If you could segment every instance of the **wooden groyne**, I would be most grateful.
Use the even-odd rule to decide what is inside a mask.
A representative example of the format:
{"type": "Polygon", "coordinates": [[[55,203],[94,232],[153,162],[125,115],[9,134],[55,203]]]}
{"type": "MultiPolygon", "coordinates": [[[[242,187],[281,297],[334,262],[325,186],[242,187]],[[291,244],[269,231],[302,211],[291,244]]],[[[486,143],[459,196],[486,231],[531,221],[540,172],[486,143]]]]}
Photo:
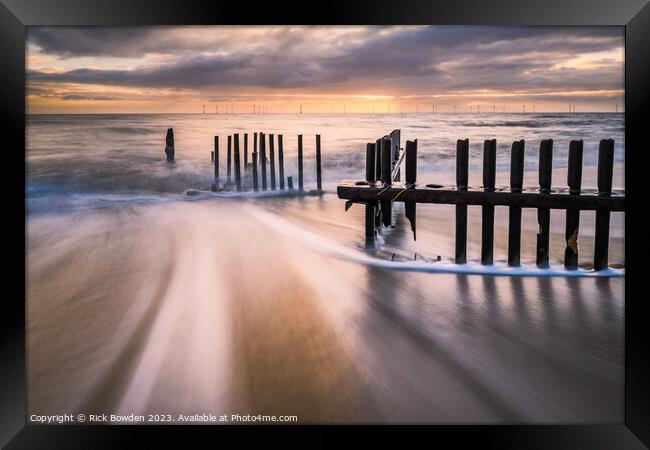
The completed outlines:
{"type": "Polygon", "coordinates": [[[598,153],[597,192],[589,193],[581,191],[583,140],[570,141],[568,161],[567,189],[551,188],[553,144],[550,138],[540,143],[538,171],[539,189],[523,189],[525,141],[513,142],[511,152],[510,187],[499,188],[495,187],[496,171],[496,140],[485,140],[483,150],[483,184],[480,189],[471,189],[468,185],[469,139],[458,140],[456,148],[456,186],[417,183],[417,140],[407,141],[403,149],[400,145],[400,131],[396,131],[366,145],[366,180],[344,182],[337,187],[338,198],[346,200],[346,210],[356,203],[365,205],[365,239],[368,246],[373,246],[379,229],[392,226],[392,202],[404,202],[404,211],[416,239],[416,204],[421,203],[453,204],[456,209],[455,246],[455,263],[462,264],[467,263],[467,205],[479,205],[482,210],[481,243],[481,264],[488,265],[493,264],[494,228],[494,206],[507,206],[509,210],[508,239],[508,265],[520,266],[522,208],[536,208],[538,225],[536,248],[536,265],[541,268],[549,267],[550,214],[552,209],[566,210],[564,266],[568,269],[576,269],[578,265],[578,235],[580,210],[592,210],[596,212],[594,269],[598,271],[608,268],[609,225],[611,212],[625,212],[625,193],[612,192],[614,141],[610,139],[601,140],[598,153]],[[402,161],[405,169],[405,182],[399,182],[402,161]]]}
{"type": "MultiPolygon", "coordinates": [[[[259,191],[293,190],[293,175],[287,175],[285,184],[285,152],[283,135],[263,132],[253,132],[253,148],[249,160],[248,147],[249,133],[243,133],[243,166],[240,149],[240,133],[235,133],[227,136],[227,159],[226,182],[221,184],[220,171],[219,136],[214,136],[214,147],[211,151],[211,161],[214,165],[214,181],[212,185],[212,191],[232,191],[241,192],[250,190],[259,191]]],[[[316,180],[317,185],[316,190],[310,192],[322,193],[321,135],[315,135],[315,142],[316,180]]],[[[304,192],[303,153],[303,135],[298,135],[297,156],[298,189],[304,192]]]]}

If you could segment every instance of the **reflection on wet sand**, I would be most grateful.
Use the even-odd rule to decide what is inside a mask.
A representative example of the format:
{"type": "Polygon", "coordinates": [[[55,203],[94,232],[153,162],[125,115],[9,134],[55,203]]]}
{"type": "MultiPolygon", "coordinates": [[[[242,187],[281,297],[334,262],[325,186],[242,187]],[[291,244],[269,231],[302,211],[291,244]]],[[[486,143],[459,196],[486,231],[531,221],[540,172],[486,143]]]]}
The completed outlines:
{"type": "MultiPolygon", "coordinates": [[[[80,412],[133,413],[296,414],[302,423],[399,422],[452,423],[541,422],[545,423],[616,422],[623,418],[623,279],[520,278],[398,272],[345,261],[301,245],[288,227],[285,233],[254,212],[259,205],[316,234],[325,246],[335,242],[354,248],[361,242],[355,214],[345,215],[333,195],[319,199],[300,199],[301,207],[286,199],[244,206],[231,202],[176,202],[159,205],[118,207],[30,218],[28,233],[28,408],[31,413],[80,412]]],[[[440,217],[428,232],[418,233],[418,252],[429,244],[435,253],[450,246],[448,222],[440,217]]],[[[385,247],[411,246],[408,227],[402,226],[384,234],[385,247]]]]}

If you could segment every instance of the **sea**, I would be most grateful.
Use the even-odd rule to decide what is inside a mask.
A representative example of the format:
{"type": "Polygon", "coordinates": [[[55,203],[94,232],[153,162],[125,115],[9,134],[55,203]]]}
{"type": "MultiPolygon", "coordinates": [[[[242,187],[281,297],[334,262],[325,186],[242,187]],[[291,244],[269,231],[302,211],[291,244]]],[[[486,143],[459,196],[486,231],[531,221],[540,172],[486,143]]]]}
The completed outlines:
{"type": "Polygon", "coordinates": [[[129,415],[257,414],[297,416],[299,423],[607,423],[623,421],[624,213],[611,214],[609,272],[593,273],[594,212],[581,212],[578,271],[563,270],[565,213],[554,210],[551,217],[550,269],[535,268],[536,211],[523,210],[522,268],[506,267],[508,207],[496,207],[494,266],[480,265],[481,207],[469,207],[468,265],[454,265],[454,206],[418,205],[417,240],[411,231],[400,204],[393,205],[393,227],[381,230],[374,248],[365,248],[363,207],[355,204],[347,211],[335,191],[340,181],[364,179],[366,145],[399,128],[402,141],[418,141],[418,183],[454,184],[456,139],[470,139],[470,186],[481,186],[483,140],[497,139],[497,185],[508,186],[511,142],[526,140],[524,186],[536,187],[540,140],[553,139],[553,187],[565,188],[569,141],[580,138],[584,143],[583,188],[595,188],[599,140],[615,139],[614,188],[622,192],[625,187],[624,115],[619,113],[417,114],[154,114],[26,115],[26,233],[28,410],[30,414],[81,413],[129,415]],[[316,189],[315,142],[321,136],[323,195],[308,195],[278,189],[253,193],[211,192],[215,177],[211,154],[219,136],[220,184],[227,179],[227,138],[238,134],[243,159],[245,134],[249,159],[254,149],[254,132],[273,136],[278,170],[278,135],[282,135],[285,174],[298,184],[297,143],[303,137],[305,191],[316,189]],[[168,163],[164,154],[166,129],[174,129],[175,163],[168,163]]]}

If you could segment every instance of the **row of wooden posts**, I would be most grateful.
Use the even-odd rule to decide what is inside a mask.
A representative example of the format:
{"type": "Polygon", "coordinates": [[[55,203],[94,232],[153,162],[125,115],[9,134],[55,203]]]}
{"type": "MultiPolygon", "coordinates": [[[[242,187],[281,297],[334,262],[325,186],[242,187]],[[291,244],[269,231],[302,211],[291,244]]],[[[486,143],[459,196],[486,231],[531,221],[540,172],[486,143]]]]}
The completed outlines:
{"type": "MultiPolygon", "coordinates": [[[[270,182],[270,190],[285,189],[285,176],[283,134],[277,134],[278,179],[276,184],[275,134],[268,134],[268,158],[266,145],[267,143],[266,134],[254,132],[253,137],[253,148],[249,163],[248,133],[243,133],[243,168],[252,181],[252,187],[253,191],[260,191],[260,182],[263,192],[269,189],[268,180],[270,182]],[[270,180],[267,177],[267,163],[269,167],[270,180]]],[[[220,185],[220,163],[219,136],[214,136],[214,149],[211,153],[211,160],[214,165],[214,182],[212,187],[213,191],[234,189],[239,192],[248,188],[243,181],[242,172],[239,132],[227,136],[227,150],[226,155],[227,159],[226,184],[220,185]]],[[[322,191],[321,148],[321,137],[318,133],[315,137],[315,149],[317,184],[317,192],[322,191]]],[[[298,190],[304,190],[303,161],[303,135],[298,135],[297,159],[298,163],[298,190]]],[[[290,190],[294,189],[293,182],[293,176],[289,175],[287,179],[287,186],[290,190]]]]}
{"type": "Polygon", "coordinates": [[[485,140],[483,152],[483,185],[481,190],[469,190],[468,182],[469,139],[458,140],[456,150],[456,186],[452,187],[430,184],[421,187],[416,183],[417,165],[417,140],[407,142],[402,156],[399,145],[399,129],[373,143],[368,143],[366,150],[366,180],[339,185],[337,191],[339,198],[347,200],[346,209],[354,203],[365,204],[366,211],[365,228],[367,245],[373,245],[379,226],[391,226],[391,203],[395,201],[405,202],[405,217],[410,221],[415,238],[417,203],[456,204],[455,251],[455,262],[461,264],[467,262],[467,205],[480,205],[482,209],[481,264],[493,264],[494,228],[494,208],[501,205],[509,207],[508,247],[508,265],[520,266],[522,208],[537,208],[538,231],[537,236],[536,263],[539,268],[549,267],[550,209],[566,209],[565,249],[564,264],[567,269],[576,269],[578,265],[578,235],[580,210],[595,210],[596,214],[594,259],[594,270],[601,270],[608,267],[608,255],[610,212],[624,210],[624,196],[612,194],[612,183],[614,156],[614,141],[610,139],[600,140],[597,177],[598,191],[597,195],[581,193],[583,140],[571,140],[569,147],[567,182],[568,193],[553,192],[551,185],[553,141],[549,139],[541,141],[539,155],[539,188],[537,192],[527,192],[523,187],[525,142],[521,140],[512,143],[509,189],[496,189],[496,139],[485,140]],[[399,165],[405,159],[405,183],[396,186],[392,183],[399,180],[399,165]]]}

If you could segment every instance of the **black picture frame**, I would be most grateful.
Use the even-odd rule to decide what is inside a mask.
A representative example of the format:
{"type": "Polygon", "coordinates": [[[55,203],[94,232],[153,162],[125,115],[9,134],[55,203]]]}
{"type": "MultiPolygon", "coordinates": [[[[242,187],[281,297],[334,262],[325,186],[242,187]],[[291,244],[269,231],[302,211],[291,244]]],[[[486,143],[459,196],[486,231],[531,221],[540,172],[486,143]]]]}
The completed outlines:
{"type": "MultiPolygon", "coordinates": [[[[436,444],[440,438],[494,448],[643,448],[650,445],[650,354],[647,321],[648,283],[644,282],[645,258],[649,257],[647,222],[644,213],[644,175],[639,172],[647,168],[650,149],[646,136],[650,104],[650,7],[647,0],[500,0],[460,0],[445,2],[439,0],[361,1],[334,4],[315,0],[301,5],[276,2],[253,4],[249,2],[193,0],[0,0],[0,127],[2,197],[4,201],[2,244],[6,254],[3,275],[6,285],[12,287],[2,299],[0,352],[2,360],[0,391],[0,443],[8,448],[115,448],[135,438],[151,439],[184,436],[188,432],[198,437],[215,432],[257,436],[271,427],[231,427],[49,426],[25,425],[26,392],[25,379],[25,246],[21,237],[26,235],[25,179],[25,27],[31,25],[276,24],[425,24],[468,25],[625,25],[626,46],[625,53],[626,228],[625,370],[625,418],[623,423],[583,425],[439,426],[409,428],[408,433],[436,444]]],[[[383,438],[388,428],[370,427],[373,437],[383,438]]],[[[274,427],[273,432],[295,432],[295,427],[274,427]]],[[[298,427],[299,434],[306,430],[328,431],[320,427],[298,427]]]]}

